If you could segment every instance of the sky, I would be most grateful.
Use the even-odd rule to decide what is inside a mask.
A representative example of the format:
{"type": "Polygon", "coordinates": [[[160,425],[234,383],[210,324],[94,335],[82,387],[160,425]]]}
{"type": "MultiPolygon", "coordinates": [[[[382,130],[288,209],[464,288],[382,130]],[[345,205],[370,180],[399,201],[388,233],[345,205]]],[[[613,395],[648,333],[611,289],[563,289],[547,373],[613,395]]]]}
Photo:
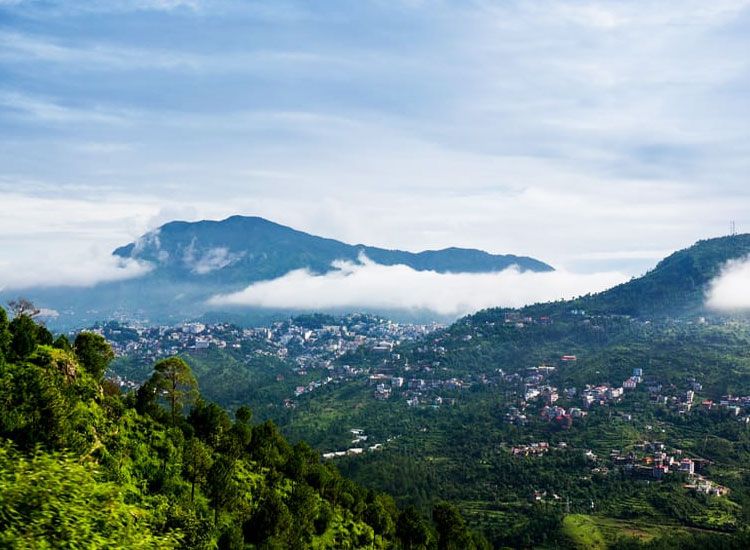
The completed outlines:
{"type": "Polygon", "coordinates": [[[257,215],[312,233],[354,243],[413,250],[458,246],[533,256],[583,278],[638,275],[672,251],[700,239],[726,234],[733,219],[740,231],[750,231],[750,0],[612,1],[561,0],[453,1],[388,0],[269,2],[219,0],[0,0],[0,287],[28,279],[83,284],[142,273],[139,266],[116,264],[110,250],[171,219],[216,219],[235,214],[257,215]]]}

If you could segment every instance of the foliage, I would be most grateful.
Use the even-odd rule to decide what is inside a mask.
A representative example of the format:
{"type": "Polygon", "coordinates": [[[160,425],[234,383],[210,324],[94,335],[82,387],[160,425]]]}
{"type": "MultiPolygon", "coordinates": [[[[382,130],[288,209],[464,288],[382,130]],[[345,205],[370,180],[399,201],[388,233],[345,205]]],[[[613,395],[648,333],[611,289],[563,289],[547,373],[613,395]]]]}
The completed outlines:
{"type": "Polygon", "coordinates": [[[401,514],[390,496],[367,490],[345,478],[330,464],[321,464],[318,453],[302,442],[291,446],[272,422],[251,425],[252,410],[240,406],[233,421],[224,409],[200,399],[189,399],[198,391],[190,368],[178,357],[156,363],[152,378],[136,393],[122,395],[100,377],[112,354],[98,337],[80,336],[72,348],[59,338],[54,346],[36,344],[11,362],[0,363],[0,546],[12,548],[109,547],[148,548],[297,548],[422,547],[436,540],[430,522],[414,508],[401,514]]]}
{"type": "Polygon", "coordinates": [[[149,381],[144,384],[144,392],[149,392],[150,398],[157,399],[162,395],[168,404],[171,420],[174,425],[177,421],[177,417],[185,405],[193,401],[197,393],[197,382],[186,362],[178,357],[172,357],[158,362],[154,367],[154,373],[149,381]]]}
{"type": "Polygon", "coordinates": [[[9,352],[12,339],[12,335],[9,330],[9,326],[7,314],[4,309],[0,306],[0,364],[4,362],[9,352]]]}
{"type": "Polygon", "coordinates": [[[123,490],[114,483],[103,481],[93,464],[80,462],[73,457],[37,450],[30,455],[19,453],[7,442],[0,446],[0,545],[4,548],[72,548],[85,545],[92,548],[179,548],[180,539],[175,531],[165,534],[158,533],[159,526],[154,524],[156,517],[153,510],[128,503],[123,490]]]}
{"type": "Polygon", "coordinates": [[[38,328],[30,316],[22,314],[14,317],[9,326],[11,336],[10,349],[10,358],[16,360],[23,360],[33,352],[38,342],[38,328]]]}
{"type": "MultiPolygon", "coordinates": [[[[105,371],[110,362],[115,358],[111,348],[102,336],[91,332],[80,332],[76,338],[73,347],[79,359],[81,364],[94,379],[99,380],[103,377],[105,371]]],[[[67,341],[58,339],[58,347],[65,348],[67,341]]]]}

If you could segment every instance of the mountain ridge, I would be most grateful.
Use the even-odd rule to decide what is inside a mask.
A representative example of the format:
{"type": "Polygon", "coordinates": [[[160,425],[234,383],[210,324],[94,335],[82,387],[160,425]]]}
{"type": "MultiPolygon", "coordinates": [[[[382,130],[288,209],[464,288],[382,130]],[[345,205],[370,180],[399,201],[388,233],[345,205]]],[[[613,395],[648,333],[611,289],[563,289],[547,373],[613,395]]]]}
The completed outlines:
{"type": "Polygon", "coordinates": [[[307,268],[320,273],[330,271],[332,262],[338,260],[357,261],[361,253],[377,263],[385,265],[404,264],[416,270],[431,270],[439,272],[482,272],[501,271],[515,265],[522,271],[553,271],[551,266],[533,258],[511,254],[491,254],[482,250],[456,247],[415,252],[370,246],[361,243],[352,245],[336,239],[321,237],[270,221],[262,217],[237,215],[221,220],[202,220],[197,222],[175,221],[167,223],[137,240],[114,250],[113,254],[119,257],[150,261],[171,277],[201,275],[222,271],[223,276],[250,282],[280,276],[294,269],[307,268]]]}
{"type": "MultiPolygon", "coordinates": [[[[480,250],[455,247],[417,252],[387,249],[360,244],[353,245],[334,239],[316,236],[263,218],[236,215],[222,220],[172,221],[113,251],[114,257],[149,262],[153,267],[149,272],[134,278],[100,283],[91,287],[41,287],[26,290],[22,293],[43,308],[60,312],[60,317],[48,320],[51,326],[68,329],[88,325],[104,319],[127,319],[161,323],[176,323],[210,314],[215,317],[227,311],[212,312],[205,302],[212,296],[237,292],[256,282],[275,279],[295,270],[304,269],[319,275],[335,270],[334,261],[359,263],[362,253],[374,262],[385,265],[403,264],[420,271],[432,270],[442,273],[473,273],[496,272],[516,265],[520,271],[553,271],[548,264],[526,256],[491,254],[480,250]]],[[[283,318],[297,311],[250,308],[243,313],[247,324],[266,323],[269,318],[283,318]]],[[[423,318],[413,312],[406,312],[405,320],[453,320],[430,314],[423,318]]],[[[1,293],[5,300],[16,298],[10,293],[1,293]]]]}
{"type": "MultiPolygon", "coordinates": [[[[542,314],[572,309],[586,310],[590,313],[630,315],[636,317],[678,317],[716,313],[706,305],[706,295],[710,285],[722,272],[728,262],[750,257],[750,234],[741,234],[699,240],[692,245],[674,252],[663,259],[652,269],[640,276],[601,292],[563,301],[529,305],[518,309],[531,314],[542,314]]],[[[511,308],[490,308],[489,310],[508,310],[511,308]]]]}

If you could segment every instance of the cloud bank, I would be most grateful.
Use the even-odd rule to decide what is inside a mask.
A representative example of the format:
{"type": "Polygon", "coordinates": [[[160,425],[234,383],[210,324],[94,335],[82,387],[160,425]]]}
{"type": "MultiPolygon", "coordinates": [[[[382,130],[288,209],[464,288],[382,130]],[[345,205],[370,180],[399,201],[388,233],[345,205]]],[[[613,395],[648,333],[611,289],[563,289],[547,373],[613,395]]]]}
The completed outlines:
{"type": "Polygon", "coordinates": [[[84,287],[93,286],[99,283],[122,280],[142,276],[153,268],[149,263],[115,257],[110,255],[100,255],[92,251],[72,256],[63,253],[21,261],[8,261],[0,258],[0,292],[32,288],[62,286],[84,287]]]}
{"type": "Polygon", "coordinates": [[[729,311],[750,310],[750,258],[728,262],[720,275],[710,283],[706,298],[707,307],[718,310],[729,311]]]}
{"type": "Polygon", "coordinates": [[[207,303],[212,306],[252,306],[256,307],[315,310],[345,308],[353,309],[430,310],[442,315],[461,316],[484,308],[498,306],[517,307],[532,303],[573,297],[590,292],[600,291],[625,281],[627,276],[613,272],[581,275],[562,271],[544,273],[522,272],[513,267],[501,272],[476,274],[462,273],[443,274],[431,271],[417,271],[405,265],[385,266],[363,258],[359,264],[345,261],[333,262],[334,271],[321,275],[303,269],[293,271],[277,279],[256,283],[237,293],[213,296],[207,303]]]}

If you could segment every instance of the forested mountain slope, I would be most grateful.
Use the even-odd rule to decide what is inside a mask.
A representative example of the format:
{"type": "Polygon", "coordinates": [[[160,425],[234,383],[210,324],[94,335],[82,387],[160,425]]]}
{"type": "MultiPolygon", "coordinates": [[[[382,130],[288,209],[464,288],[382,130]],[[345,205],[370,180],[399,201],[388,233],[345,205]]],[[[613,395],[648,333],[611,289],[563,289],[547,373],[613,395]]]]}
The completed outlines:
{"type": "Polygon", "coordinates": [[[316,236],[257,217],[234,216],[221,221],[171,222],[143,236],[137,241],[115,250],[117,256],[151,262],[157,267],[153,275],[170,280],[191,280],[228,283],[239,282],[246,284],[254,281],[275,278],[295,269],[306,268],[314,272],[328,272],[332,262],[338,260],[357,262],[361,253],[383,265],[403,264],[418,270],[430,270],[440,272],[487,272],[500,271],[514,265],[523,271],[552,271],[550,266],[533,258],[511,255],[493,255],[479,250],[455,248],[414,253],[398,250],[391,250],[364,245],[352,245],[336,240],[316,236]]]}
{"type": "Polygon", "coordinates": [[[750,252],[750,234],[742,234],[699,241],[691,247],[676,252],[659,262],[655,268],[642,276],[603,292],[574,301],[571,306],[598,312],[613,314],[625,314],[639,316],[677,316],[697,313],[705,309],[704,305],[709,283],[718,276],[728,261],[745,258],[750,252]]]}
{"type": "Polygon", "coordinates": [[[231,418],[225,410],[200,398],[191,369],[179,358],[169,358],[156,363],[152,377],[135,392],[122,395],[117,387],[102,378],[113,353],[102,336],[81,332],[72,344],[63,336],[54,339],[48,330],[32,321],[31,312],[18,310],[11,321],[0,307],[0,545],[4,548],[368,548],[485,547],[485,543],[466,529],[462,518],[451,505],[436,503],[431,522],[412,509],[399,510],[388,495],[367,490],[340,475],[332,465],[320,463],[318,454],[303,442],[290,446],[271,422],[253,425],[251,409],[239,407],[231,418]]]}

